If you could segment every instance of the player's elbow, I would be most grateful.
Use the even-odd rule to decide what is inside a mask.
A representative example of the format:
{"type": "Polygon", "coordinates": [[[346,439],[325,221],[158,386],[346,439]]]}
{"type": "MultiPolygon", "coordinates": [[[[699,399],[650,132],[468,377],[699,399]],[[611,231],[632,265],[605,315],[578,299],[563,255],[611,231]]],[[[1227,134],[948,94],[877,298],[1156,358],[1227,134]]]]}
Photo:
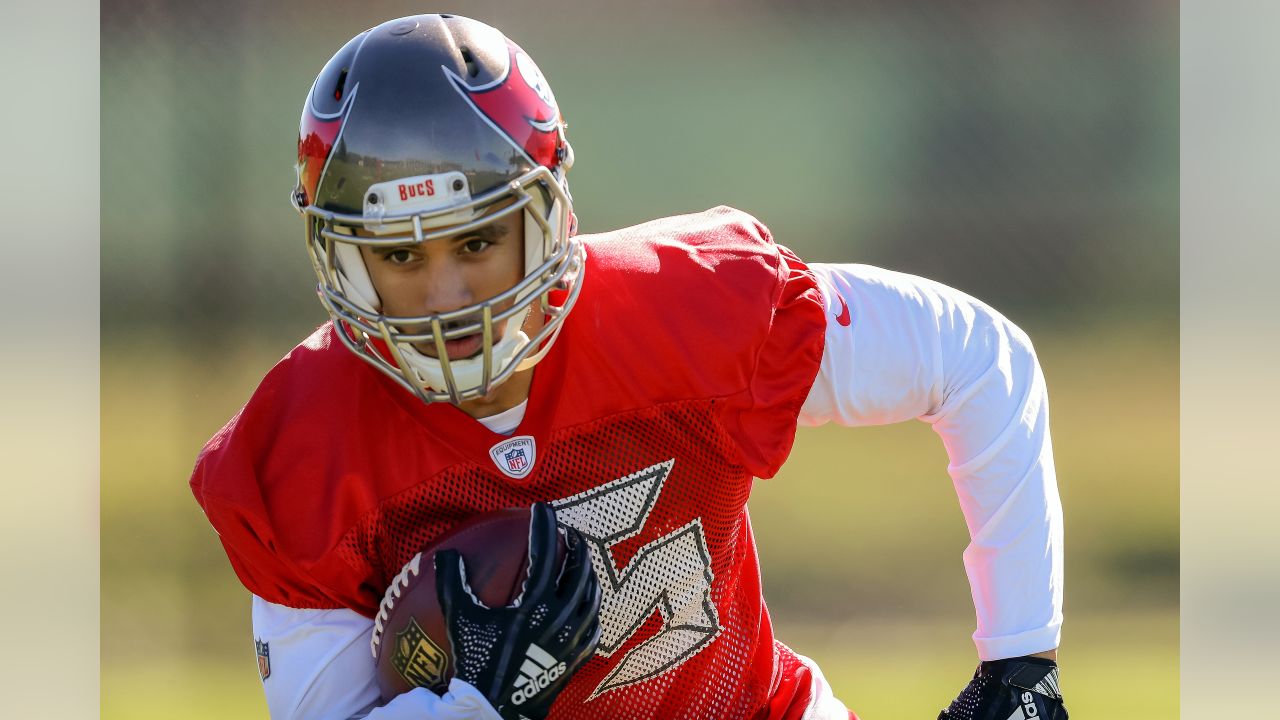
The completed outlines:
{"type": "Polygon", "coordinates": [[[1039,407],[1044,393],[1044,379],[1035,348],[1029,335],[1025,330],[985,304],[974,300],[959,333],[953,335],[958,341],[949,347],[944,339],[944,402],[938,416],[949,416],[960,412],[967,417],[984,407],[984,413],[992,413],[990,420],[1007,422],[1026,414],[1029,405],[1039,407]]]}

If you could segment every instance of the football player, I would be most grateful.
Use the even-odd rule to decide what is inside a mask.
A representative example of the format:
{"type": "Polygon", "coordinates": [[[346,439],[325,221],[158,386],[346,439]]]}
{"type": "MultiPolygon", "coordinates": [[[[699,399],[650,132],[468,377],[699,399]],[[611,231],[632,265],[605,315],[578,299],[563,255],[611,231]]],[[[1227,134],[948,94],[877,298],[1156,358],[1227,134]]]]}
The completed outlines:
{"type": "MultiPolygon", "coordinates": [[[[753,479],[773,477],[791,450],[797,424],[858,426],[921,419],[941,437],[972,542],[963,554],[976,609],[979,670],[943,718],[1064,718],[1055,662],[1062,618],[1062,518],[1052,459],[1044,379],[1028,336],[987,305],[936,282],[864,265],[805,264],[748,214],[724,207],[592,236],[578,236],[566,175],[574,159],[554,94],[532,58],[495,28],[455,15],[420,15],[386,22],[354,37],[323,66],[302,107],[294,204],[301,212],[320,299],[332,318],[279,362],[240,412],[203,448],[190,484],[252,600],[252,624],[260,655],[270,653],[263,686],[273,718],[434,718],[550,716],[560,718],[853,718],[813,663],[772,636],[746,504],[753,479]],[[458,522],[479,512],[548,503],[560,524],[585,542],[600,591],[598,645],[577,672],[560,678],[539,710],[514,708],[489,681],[518,650],[490,653],[456,649],[456,664],[483,670],[453,680],[443,697],[420,688],[381,704],[368,646],[382,591],[406,560],[458,522]]],[[[568,642],[560,661],[592,648],[568,642]]],[[[439,590],[458,599],[461,582],[439,590]]]]}

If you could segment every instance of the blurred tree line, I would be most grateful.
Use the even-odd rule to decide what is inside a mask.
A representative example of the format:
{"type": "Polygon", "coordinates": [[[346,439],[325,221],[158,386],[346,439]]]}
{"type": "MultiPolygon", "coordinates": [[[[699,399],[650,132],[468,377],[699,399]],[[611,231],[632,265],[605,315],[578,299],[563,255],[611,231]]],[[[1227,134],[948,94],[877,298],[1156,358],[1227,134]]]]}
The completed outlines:
{"type": "MultiPolygon", "coordinates": [[[[726,202],[750,211],[771,226],[777,239],[812,260],[866,262],[920,274],[963,288],[1017,317],[1072,324],[1117,317],[1172,324],[1177,307],[1177,5],[1153,2],[1020,3],[728,2],[593,4],[594,12],[560,0],[531,6],[473,2],[464,11],[505,29],[537,59],[556,89],[579,160],[569,179],[587,233],[726,202]]],[[[153,0],[103,4],[102,81],[103,176],[102,285],[105,338],[137,329],[194,340],[233,334],[282,330],[292,338],[323,319],[301,246],[300,221],[286,203],[292,185],[297,119],[308,84],[333,50],[360,29],[384,18],[424,11],[420,3],[199,3],[153,0]]]]}

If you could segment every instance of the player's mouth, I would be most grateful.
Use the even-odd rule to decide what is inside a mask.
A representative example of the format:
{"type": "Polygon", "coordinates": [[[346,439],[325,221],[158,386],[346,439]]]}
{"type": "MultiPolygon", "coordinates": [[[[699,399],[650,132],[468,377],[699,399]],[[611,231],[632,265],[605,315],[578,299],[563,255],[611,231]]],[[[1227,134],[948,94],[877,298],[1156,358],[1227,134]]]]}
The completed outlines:
{"type": "Polygon", "coordinates": [[[479,352],[483,343],[483,337],[482,333],[475,333],[473,334],[450,340],[445,340],[444,344],[447,356],[451,360],[471,357],[479,352]]]}
{"type": "MultiPolygon", "coordinates": [[[[459,360],[471,358],[480,355],[483,350],[484,336],[482,330],[443,341],[444,351],[449,360],[459,360]]],[[[433,339],[413,343],[414,348],[424,356],[437,359],[441,356],[433,339]]],[[[495,346],[501,339],[508,320],[504,319],[493,323],[492,332],[495,346]]],[[[464,321],[443,322],[441,329],[445,335],[466,325],[464,321]]],[[[431,332],[430,326],[402,326],[402,332],[427,334],[431,332]]],[[[478,327],[473,322],[471,327],[478,327]]]]}
{"type": "MultiPolygon", "coordinates": [[[[481,352],[483,344],[483,333],[477,332],[471,334],[452,339],[444,339],[444,349],[447,356],[450,360],[458,360],[473,357],[481,352]]],[[[425,356],[435,358],[440,356],[434,341],[416,343],[415,347],[425,356]]]]}

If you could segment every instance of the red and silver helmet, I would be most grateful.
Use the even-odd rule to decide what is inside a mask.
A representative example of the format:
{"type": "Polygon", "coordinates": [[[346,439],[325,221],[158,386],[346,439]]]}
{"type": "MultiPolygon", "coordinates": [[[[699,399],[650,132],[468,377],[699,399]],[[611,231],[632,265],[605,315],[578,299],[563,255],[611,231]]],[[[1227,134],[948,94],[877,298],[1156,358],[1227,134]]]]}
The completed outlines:
{"type": "Polygon", "coordinates": [[[425,401],[459,401],[482,396],[517,371],[531,367],[547,353],[580,289],[585,250],[573,237],[575,221],[565,176],[573,158],[556,101],[543,75],[527,54],[497,30],[474,20],[448,15],[419,15],[386,22],[351,39],[329,60],[310,89],[301,117],[294,205],[304,214],[308,252],[318,279],[318,293],[344,345],[425,401]],[[525,278],[507,291],[473,305],[432,315],[400,317],[384,315],[358,246],[391,246],[434,241],[468,232],[516,212],[524,213],[525,278]],[[469,358],[449,360],[444,341],[479,333],[484,338],[480,352],[469,358]],[[543,314],[542,328],[530,338],[522,329],[529,312],[543,314]],[[430,357],[414,349],[414,344],[432,343],[440,357],[430,357]]]}

